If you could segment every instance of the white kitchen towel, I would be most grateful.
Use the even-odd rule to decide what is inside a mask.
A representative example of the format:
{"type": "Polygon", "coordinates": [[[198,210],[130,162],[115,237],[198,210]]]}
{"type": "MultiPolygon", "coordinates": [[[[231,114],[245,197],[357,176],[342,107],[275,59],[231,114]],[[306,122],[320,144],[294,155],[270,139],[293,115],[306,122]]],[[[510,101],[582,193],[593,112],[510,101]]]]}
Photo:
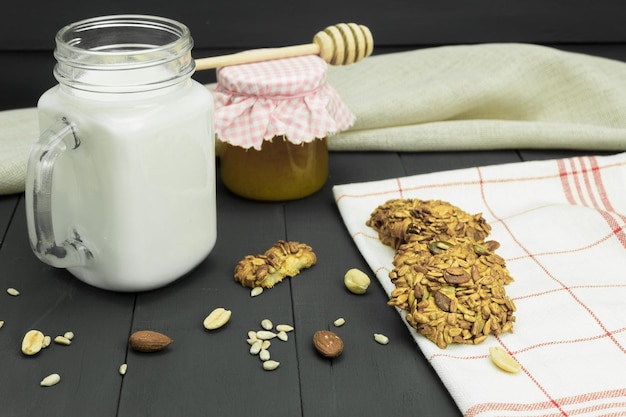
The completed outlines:
{"type": "Polygon", "coordinates": [[[495,252],[503,257],[515,281],[504,288],[517,306],[514,332],[492,336],[479,345],[451,345],[442,350],[407,325],[419,348],[432,365],[466,417],[588,416],[626,416],[626,153],[609,156],[587,156],[555,160],[526,162],[448,171],[372,182],[338,185],[334,187],[335,199],[348,231],[388,295],[395,288],[389,278],[394,250],[380,242],[377,232],[364,224],[374,209],[388,200],[400,198],[437,199],[447,201],[470,213],[481,213],[492,227],[491,239],[499,241],[502,246],[495,252]],[[490,346],[499,346],[510,352],[521,365],[521,372],[514,374],[506,373],[494,366],[488,357],[490,346]]]}
{"type": "MultiPolygon", "coordinates": [[[[373,56],[347,67],[328,67],[328,80],[357,118],[353,128],[329,138],[329,150],[367,150],[414,151],[540,148],[598,150],[626,150],[626,63],[529,44],[481,44],[439,47],[373,56]]],[[[30,147],[37,138],[37,116],[34,108],[0,112],[0,195],[24,190],[24,174],[30,147]]]]}

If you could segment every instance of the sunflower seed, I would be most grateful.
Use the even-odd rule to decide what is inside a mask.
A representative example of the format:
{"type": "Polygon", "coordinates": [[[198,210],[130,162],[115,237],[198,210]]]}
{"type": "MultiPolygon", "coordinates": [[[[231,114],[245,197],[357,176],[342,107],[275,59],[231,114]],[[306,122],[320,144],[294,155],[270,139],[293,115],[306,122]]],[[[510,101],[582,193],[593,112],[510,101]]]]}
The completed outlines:
{"type": "Polygon", "coordinates": [[[344,325],[345,323],[345,319],[343,318],[337,318],[333,323],[335,327],[340,327],[344,325]]]}
{"type": "Polygon", "coordinates": [[[275,338],[277,336],[276,333],[269,331],[266,330],[256,331],[256,337],[261,340],[267,340],[275,338]]]}
{"type": "Polygon", "coordinates": [[[54,373],[47,376],[40,382],[40,386],[49,387],[55,385],[60,382],[60,375],[56,373],[54,373]]]}
{"type": "Polygon", "coordinates": [[[280,364],[281,363],[273,360],[263,361],[263,369],[267,371],[271,371],[276,369],[280,364]]]}
{"type": "Polygon", "coordinates": [[[64,336],[57,336],[54,338],[54,342],[61,345],[65,345],[67,346],[71,344],[71,340],[67,338],[64,336]]]}
{"type": "Polygon", "coordinates": [[[380,344],[385,345],[389,343],[389,341],[388,337],[383,334],[375,333],[374,334],[374,340],[380,344]]]}
{"type": "Polygon", "coordinates": [[[259,354],[260,350],[262,349],[262,345],[263,341],[259,340],[256,340],[251,346],[249,352],[251,353],[249,354],[255,355],[259,354]]]}
{"type": "Polygon", "coordinates": [[[262,361],[266,361],[270,360],[270,354],[269,350],[265,349],[261,349],[259,353],[259,356],[262,361]]]}

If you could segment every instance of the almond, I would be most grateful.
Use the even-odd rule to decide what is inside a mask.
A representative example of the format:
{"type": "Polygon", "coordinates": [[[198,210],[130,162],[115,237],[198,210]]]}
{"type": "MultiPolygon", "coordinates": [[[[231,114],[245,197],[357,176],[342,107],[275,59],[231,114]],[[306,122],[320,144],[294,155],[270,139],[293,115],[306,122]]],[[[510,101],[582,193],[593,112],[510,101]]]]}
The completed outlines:
{"type": "Polygon", "coordinates": [[[129,341],[130,347],[135,350],[141,352],[156,352],[164,349],[172,343],[173,339],[159,332],[148,330],[142,330],[134,333],[130,336],[129,341]]]}
{"type": "Polygon", "coordinates": [[[325,330],[320,330],[314,333],[313,339],[313,343],[317,351],[322,355],[328,358],[335,358],[339,356],[343,351],[343,342],[341,338],[335,333],[331,331],[325,330]]]}

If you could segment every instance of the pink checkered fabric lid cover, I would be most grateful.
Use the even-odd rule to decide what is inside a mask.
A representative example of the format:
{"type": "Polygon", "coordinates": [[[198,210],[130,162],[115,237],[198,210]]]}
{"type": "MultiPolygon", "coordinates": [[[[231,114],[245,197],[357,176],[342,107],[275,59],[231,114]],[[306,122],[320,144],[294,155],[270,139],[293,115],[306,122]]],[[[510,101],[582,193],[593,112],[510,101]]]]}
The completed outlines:
{"type": "Polygon", "coordinates": [[[284,135],[294,144],[306,143],[345,130],[354,123],[355,117],[343,102],[336,91],[327,83],[327,63],[317,56],[306,56],[280,59],[262,62],[225,67],[217,69],[217,83],[213,92],[215,100],[215,130],[219,139],[232,145],[260,150],[264,140],[269,140],[278,135],[284,135]]]}

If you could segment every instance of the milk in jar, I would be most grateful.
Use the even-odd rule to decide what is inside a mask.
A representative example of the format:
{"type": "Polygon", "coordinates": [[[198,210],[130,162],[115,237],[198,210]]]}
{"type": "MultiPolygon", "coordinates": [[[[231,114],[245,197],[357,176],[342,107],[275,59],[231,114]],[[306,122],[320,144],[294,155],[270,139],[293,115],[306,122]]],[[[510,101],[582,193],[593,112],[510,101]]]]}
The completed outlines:
{"type": "Polygon", "coordinates": [[[194,66],[190,51],[192,42],[187,28],[178,22],[149,16],[109,16],[76,23],[63,29],[57,36],[55,76],[60,83],[43,94],[37,104],[42,137],[30,156],[27,183],[27,216],[32,247],[40,259],[54,266],[64,267],[84,282],[101,288],[123,291],[136,291],[157,288],[178,279],[203,261],[212,249],[216,240],[215,165],[213,123],[213,102],[209,91],[191,78],[194,66]],[[44,164],[37,162],[52,154],[56,155],[52,163],[44,164]]]}

